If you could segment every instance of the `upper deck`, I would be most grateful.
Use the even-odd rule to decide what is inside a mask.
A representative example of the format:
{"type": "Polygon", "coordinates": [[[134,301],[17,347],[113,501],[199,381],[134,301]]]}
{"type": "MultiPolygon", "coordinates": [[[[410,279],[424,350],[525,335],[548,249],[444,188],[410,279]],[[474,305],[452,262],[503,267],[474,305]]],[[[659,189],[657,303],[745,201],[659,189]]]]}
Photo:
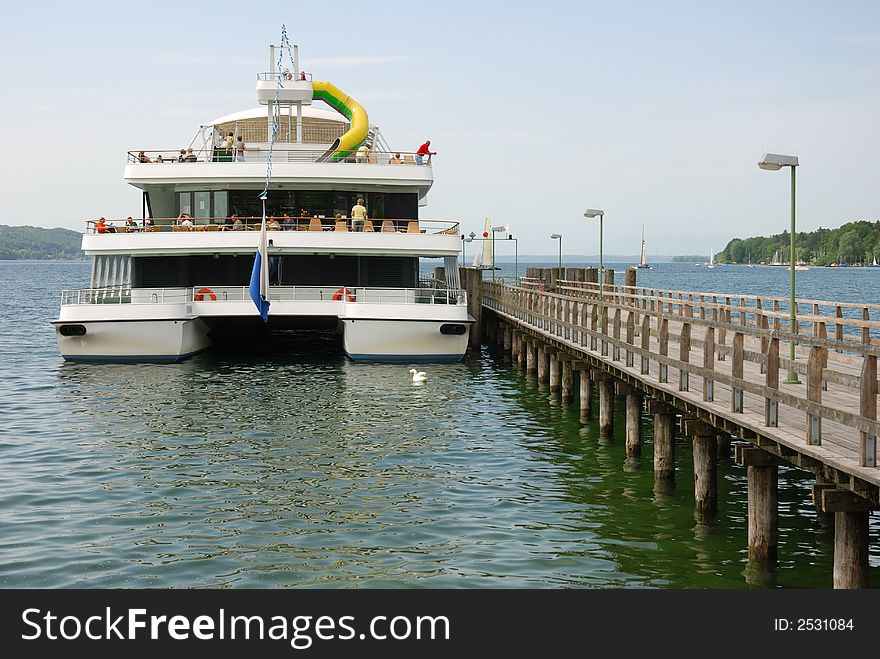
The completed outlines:
{"type": "MultiPolygon", "coordinates": [[[[294,148],[276,145],[272,151],[272,183],[277,184],[300,184],[314,188],[318,186],[350,185],[383,187],[403,192],[416,192],[423,196],[433,184],[433,168],[429,157],[422,165],[417,164],[414,153],[370,151],[365,157],[350,156],[340,161],[327,160],[328,148],[294,148]]],[[[246,147],[242,161],[233,161],[233,157],[226,149],[214,148],[195,149],[183,155],[173,149],[157,150],[132,150],[127,153],[124,177],[127,182],[139,189],[149,185],[212,185],[225,183],[239,185],[264,185],[269,152],[268,145],[257,144],[246,147]]]]}

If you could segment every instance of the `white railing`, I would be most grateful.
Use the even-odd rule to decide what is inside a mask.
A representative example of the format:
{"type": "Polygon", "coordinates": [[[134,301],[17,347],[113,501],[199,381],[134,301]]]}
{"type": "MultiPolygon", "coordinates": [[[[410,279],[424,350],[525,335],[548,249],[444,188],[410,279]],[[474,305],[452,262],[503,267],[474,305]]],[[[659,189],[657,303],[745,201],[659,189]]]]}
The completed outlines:
{"type": "MultiPolygon", "coordinates": [[[[467,305],[466,292],[462,289],[430,288],[399,288],[349,287],[340,285],[336,286],[270,286],[270,299],[274,301],[303,302],[332,302],[343,301],[351,303],[376,304],[424,304],[467,305]]],[[[183,304],[193,302],[235,302],[250,301],[249,286],[195,286],[191,288],[99,288],[63,290],[61,301],[61,306],[97,304],[183,304]]]]}

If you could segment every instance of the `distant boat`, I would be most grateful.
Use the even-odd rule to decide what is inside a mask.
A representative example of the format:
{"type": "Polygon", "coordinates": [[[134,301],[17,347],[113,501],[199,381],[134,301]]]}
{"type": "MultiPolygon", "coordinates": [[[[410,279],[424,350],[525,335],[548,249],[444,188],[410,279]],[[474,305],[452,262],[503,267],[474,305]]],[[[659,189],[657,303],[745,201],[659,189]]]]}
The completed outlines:
{"type": "Polygon", "coordinates": [[[773,260],[766,265],[773,266],[786,266],[787,264],[781,261],[780,256],[780,251],[776,250],[773,257],[773,260]]]}
{"type": "Polygon", "coordinates": [[[709,257],[709,261],[706,267],[709,269],[714,269],[717,267],[716,266],[714,262],[714,253],[710,250],[709,257]]]}
{"type": "Polygon", "coordinates": [[[647,263],[646,252],[646,244],[644,236],[644,224],[643,226],[642,235],[641,250],[640,263],[636,267],[640,269],[651,269],[651,266],[647,263]]]}
{"type": "Polygon", "coordinates": [[[874,256],[871,265],[864,266],[867,268],[880,268],[880,264],[879,266],[877,260],[876,256],[874,256]]]}
{"type": "Polygon", "coordinates": [[[749,254],[748,258],[748,262],[747,267],[752,268],[756,267],[751,261],[751,254],[749,254]]]}

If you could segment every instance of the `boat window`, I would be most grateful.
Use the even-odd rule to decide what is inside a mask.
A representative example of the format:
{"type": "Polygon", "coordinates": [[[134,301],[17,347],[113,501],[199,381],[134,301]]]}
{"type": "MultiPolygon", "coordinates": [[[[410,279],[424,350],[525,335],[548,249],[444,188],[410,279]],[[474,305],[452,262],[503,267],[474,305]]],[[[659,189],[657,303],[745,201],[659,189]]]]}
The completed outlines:
{"type": "Polygon", "coordinates": [[[213,207],[212,216],[218,218],[228,217],[228,191],[215,191],[213,194],[213,207]]]}
{"type": "Polygon", "coordinates": [[[180,192],[178,195],[178,214],[186,214],[191,216],[193,215],[192,206],[192,192],[180,192]]]}
{"type": "Polygon", "coordinates": [[[207,218],[211,217],[211,193],[207,191],[194,193],[194,212],[193,214],[195,218],[207,218]]]}

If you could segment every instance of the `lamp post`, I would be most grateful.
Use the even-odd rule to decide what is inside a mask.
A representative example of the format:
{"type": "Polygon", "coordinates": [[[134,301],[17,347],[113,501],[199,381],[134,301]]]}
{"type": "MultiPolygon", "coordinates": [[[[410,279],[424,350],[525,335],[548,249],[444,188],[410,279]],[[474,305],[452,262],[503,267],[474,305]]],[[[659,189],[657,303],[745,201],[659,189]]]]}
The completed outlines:
{"type": "Polygon", "coordinates": [[[553,239],[558,240],[558,245],[559,249],[558,251],[559,255],[558,260],[558,272],[559,270],[558,279],[563,279],[562,272],[562,234],[555,233],[550,236],[552,240],[553,239]]]}
{"type": "Polygon", "coordinates": [[[495,264],[495,234],[500,232],[504,232],[509,233],[509,225],[505,225],[491,228],[492,252],[492,277],[494,282],[496,278],[495,271],[496,273],[495,264]]]}
{"type": "Polygon", "coordinates": [[[462,242],[462,267],[467,267],[466,262],[466,254],[465,249],[466,243],[473,241],[476,236],[475,232],[470,232],[467,236],[463,235],[461,236],[462,242]]]}
{"type": "Polygon", "coordinates": [[[515,245],[515,268],[514,285],[519,287],[518,274],[518,240],[508,233],[508,240],[512,240],[515,245]]]}
{"type": "Polygon", "coordinates": [[[604,275],[603,252],[603,229],[604,211],[597,209],[587,209],[584,213],[585,218],[592,218],[599,217],[599,224],[600,228],[599,237],[599,257],[599,288],[600,296],[599,325],[600,329],[604,327],[604,275]]]}
{"type": "MultiPolygon", "coordinates": [[[[799,164],[797,156],[766,153],[758,164],[760,169],[772,171],[777,171],[786,166],[791,168],[791,217],[790,240],[790,334],[795,335],[797,330],[796,307],[795,297],[796,283],[795,265],[796,241],[795,203],[796,181],[796,168],[799,164]]],[[[795,340],[790,340],[790,363],[788,373],[784,383],[799,384],[800,382],[794,367],[796,352],[796,344],[795,340]]]]}

